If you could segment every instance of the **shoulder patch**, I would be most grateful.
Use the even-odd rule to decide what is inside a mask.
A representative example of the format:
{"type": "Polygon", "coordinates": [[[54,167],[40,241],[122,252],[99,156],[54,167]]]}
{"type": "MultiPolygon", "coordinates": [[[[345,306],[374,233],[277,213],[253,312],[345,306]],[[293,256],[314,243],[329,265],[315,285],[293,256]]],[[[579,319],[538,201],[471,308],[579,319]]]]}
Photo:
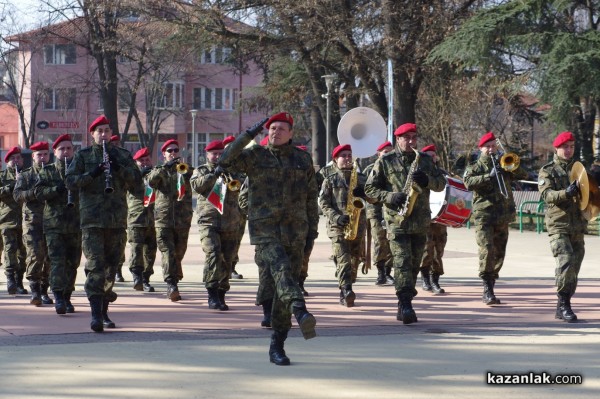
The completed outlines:
{"type": "Polygon", "coordinates": [[[541,186],[545,184],[545,180],[541,178],[538,180],[538,186],[541,186]]]}

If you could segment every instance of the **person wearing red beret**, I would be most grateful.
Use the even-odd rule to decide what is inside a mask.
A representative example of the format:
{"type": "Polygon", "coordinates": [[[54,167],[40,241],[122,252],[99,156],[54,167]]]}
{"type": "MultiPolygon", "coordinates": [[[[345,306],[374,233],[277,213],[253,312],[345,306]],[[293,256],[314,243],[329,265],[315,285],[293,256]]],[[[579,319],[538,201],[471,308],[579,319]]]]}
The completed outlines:
{"type": "Polygon", "coordinates": [[[79,191],[80,224],[82,232],[82,248],[86,261],[85,265],[86,279],[84,287],[91,309],[91,319],[90,328],[96,332],[101,332],[106,328],[115,328],[115,324],[108,316],[109,305],[118,298],[113,289],[117,267],[121,263],[126,243],[127,213],[127,190],[139,186],[141,175],[133,160],[130,152],[113,144],[110,140],[112,130],[106,117],[100,116],[91,124],[89,129],[93,140],[90,146],[82,149],[76,153],[66,172],[66,185],[68,190],[79,191]]]}
{"type": "Polygon", "coordinates": [[[491,132],[487,132],[480,139],[478,145],[480,152],[479,158],[466,167],[463,177],[466,188],[473,192],[473,201],[472,220],[474,220],[479,256],[479,276],[483,284],[483,290],[482,301],[487,305],[499,304],[500,300],[495,296],[494,288],[504,261],[509,233],[509,224],[516,218],[516,210],[511,187],[513,181],[527,178],[527,173],[520,167],[511,173],[504,170],[499,166],[498,147],[495,135],[491,132]]]}
{"type": "Polygon", "coordinates": [[[385,222],[394,264],[395,273],[394,277],[396,295],[399,301],[396,318],[404,324],[412,324],[419,320],[411,302],[417,293],[415,286],[426,242],[426,235],[431,219],[431,213],[429,205],[429,190],[442,191],[445,187],[445,178],[430,157],[423,155],[415,149],[418,135],[417,126],[413,123],[405,123],[397,128],[394,134],[396,138],[395,150],[378,158],[368,178],[365,190],[368,197],[372,198],[382,203],[385,222]]]}
{"type": "Polygon", "coordinates": [[[305,299],[298,282],[305,248],[312,245],[318,234],[318,189],[316,184],[314,168],[310,154],[292,145],[293,129],[293,118],[288,112],[281,112],[259,122],[241,134],[226,148],[218,164],[230,173],[244,173],[248,180],[248,220],[251,244],[255,246],[255,260],[259,269],[259,287],[256,304],[263,305],[263,311],[272,303],[271,322],[272,332],[269,353],[270,361],[278,365],[289,365],[290,361],[284,350],[284,344],[291,326],[291,314],[293,314],[305,339],[316,337],[316,319],[307,309],[305,299]],[[264,124],[268,129],[269,146],[265,147],[257,145],[246,148],[262,130],[264,124]]]}
{"type": "Polygon", "coordinates": [[[192,192],[190,181],[192,174],[191,168],[182,161],[179,143],[174,139],[169,139],[161,147],[164,164],[154,167],[148,176],[149,186],[156,192],[155,209],[155,225],[158,248],[162,255],[162,263],[163,279],[167,284],[167,298],[171,301],[175,302],[182,299],[179,289],[178,284],[183,278],[182,262],[187,250],[188,240],[193,215],[192,192]]]}
{"type": "Polygon", "coordinates": [[[65,185],[65,171],[75,155],[71,135],[63,134],[56,139],[52,146],[54,157],[54,163],[47,165],[40,171],[35,188],[35,197],[44,204],[43,224],[50,266],[49,282],[54,296],[56,314],[74,313],[75,309],[71,301],[71,295],[74,290],[77,272],[81,260],[82,250],[82,242],[79,212],[79,191],[68,191],[65,185]]]}
{"type": "Polygon", "coordinates": [[[23,239],[27,254],[26,263],[26,277],[29,281],[31,293],[30,303],[35,306],[40,306],[44,304],[52,304],[53,300],[48,295],[50,267],[47,256],[47,248],[43,225],[44,202],[37,199],[35,195],[35,185],[44,166],[48,163],[49,155],[49,142],[42,141],[34,143],[29,147],[32,152],[32,166],[23,170],[18,177],[13,194],[15,200],[22,206],[23,220],[23,239]]]}
{"type": "Polygon", "coordinates": [[[22,207],[14,200],[13,193],[17,179],[23,168],[23,160],[20,148],[15,146],[10,149],[5,155],[4,160],[6,164],[6,169],[0,172],[0,229],[4,246],[4,270],[6,277],[8,294],[13,295],[17,294],[24,295],[29,293],[23,286],[23,279],[25,272],[25,259],[26,255],[22,237],[22,207]]]}
{"type": "Polygon", "coordinates": [[[577,317],[571,306],[571,299],[575,293],[578,281],[578,276],[585,253],[584,235],[587,229],[588,222],[579,205],[580,190],[578,180],[569,181],[569,177],[575,162],[575,137],[570,131],[559,133],[553,143],[555,153],[552,161],[541,168],[538,175],[538,188],[542,199],[547,205],[545,222],[550,240],[550,247],[554,256],[556,265],[555,274],[555,283],[558,300],[556,309],[555,318],[571,323],[577,321],[577,317]]]}

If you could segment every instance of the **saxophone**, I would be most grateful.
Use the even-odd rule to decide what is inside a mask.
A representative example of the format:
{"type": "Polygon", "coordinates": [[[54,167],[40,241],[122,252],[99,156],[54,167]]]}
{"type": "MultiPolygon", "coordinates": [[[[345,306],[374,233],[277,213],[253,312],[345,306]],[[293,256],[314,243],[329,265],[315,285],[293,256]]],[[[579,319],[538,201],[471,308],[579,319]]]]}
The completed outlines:
{"type": "Polygon", "coordinates": [[[352,170],[348,187],[348,193],[346,209],[346,213],[350,218],[349,224],[344,227],[344,239],[351,241],[357,238],[361,212],[365,206],[365,201],[361,198],[353,196],[353,190],[358,186],[358,165],[355,163],[352,170]]]}
{"type": "Polygon", "coordinates": [[[419,151],[413,148],[412,149],[416,154],[415,160],[412,163],[408,172],[408,174],[403,190],[403,192],[407,194],[407,199],[398,211],[399,223],[403,222],[405,218],[409,216],[412,211],[417,198],[420,193],[422,193],[422,188],[418,185],[414,183],[412,177],[413,173],[417,170],[420,157],[419,151]]]}

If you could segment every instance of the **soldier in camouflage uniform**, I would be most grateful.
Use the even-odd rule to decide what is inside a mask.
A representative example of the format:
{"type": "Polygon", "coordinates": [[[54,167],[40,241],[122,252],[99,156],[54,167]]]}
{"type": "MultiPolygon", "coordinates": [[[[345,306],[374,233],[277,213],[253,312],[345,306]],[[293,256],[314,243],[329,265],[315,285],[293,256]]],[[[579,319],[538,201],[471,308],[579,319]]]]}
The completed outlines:
{"type": "Polygon", "coordinates": [[[26,277],[29,281],[32,296],[30,302],[33,306],[41,306],[41,304],[53,304],[52,300],[48,295],[50,266],[47,254],[46,240],[43,231],[43,222],[44,202],[37,199],[35,195],[35,185],[38,181],[40,172],[48,162],[49,156],[49,146],[47,142],[38,142],[31,145],[33,165],[23,170],[19,175],[13,193],[14,200],[22,206],[22,225],[24,242],[27,254],[26,263],[26,277]]]}
{"type": "Polygon", "coordinates": [[[291,145],[293,120],[289,113],[284,112],[271,116],[265,125],[269,129],[268,145],[245,148],[261,130],[265,119],[240,135],[224,152],[219,164],[229,172],[246,173],[249,183],[248,204],[248,220],[251,245],[255,245],[255,261],[258,266],[261,283],[274,293],[271,323],[273,331],[269,353],[270,361],[278,365],[289,365],[290,361],[284,350],[284,342],[291,327],[290,317],[293,312],[305,339],[316,337],[315,329],[316,319],[307,311],[302,291],[298,284],[304,249],[309,241],[317,237],[318,219],[317,188],[312,160],[309,154],[291,145]]]}
{"type": "MultiPolygon", "coordinates": [[[[205,264],[203,278],[208,295],[208,304],[210,309],[228,310],[229,308],[225,301],[225,294],[230,288],[229,280],[232,272],[232,264],[238,248],[240,211],[238,201],[239,190],[231,190],[226,186],[218,185],[217,187],[226,191],[221,213],[209,199],[209,195],[220,196],[212,191],[220,177],[225,178],[223,169],[216,165],[224,149],[222,141],[217,140],[209,143],[205,147],[207,163],[198,167],[194,172],[190,182],[193,190],[199,194],[197,198],[197,212],[202,248],[205,254],[205,264]]],[[[240,176],[230,175],[226,178],[240,179],[240,176]]]]}
{"type": "Polygon", "coordinates": [[[390,246],[394,260],[396,294],[399,300],[398,306],[397,319],[405,324],[417,322],[417,316],[412,306],[412,299],[417,293],[415,286],[426,241],[426,235],[431,218],[429,203],[429,191],[443,191],[446,180],[429,156],[419,156],[417,163],[415,149],[417,134],[416,124],[406,123],[397,128],[394,134],[397,139],[396,150],[384,155],[377,160],[368,178],[365,190],[368,196],[384,204],[384,214],[390,246]],[[403,218],[397,212],[409,200],[407,195],[409,190],[405,188],[407,179],[412,179],[412,186],[415,191],[421,190],[416,199],[411,213],[403,218]]]}
{"type": "MultiPolygon", "coordinates": [[[[371,230],[371,234],[373,238],[373,252],[374,262],[377,268],[378,274],[375,284],[380,286],[388,284],[394,284],[394,280],[391,275],[391,271],[393,266],[393,257],[390,248],[389,242],[387,238],[387,232],[384,226],[383,207],[382,203],[376,202],[375,203],[367,202],[366,211],[366,216],[371,230]]],[[[377,148],[377,154],[378,158],[394,150],[391,142],[387,141],[377,148]]],[[[364,174],[367,178],[373,169],[375,163],[374,162],[365,167],[364,174]]]]}
{"type": "Polygon", "coordinates": [[[129,269],[133,277],[133,289],[139,291],[152,292],[156,291],[150,283],[150,278],[154,272],[154,266],[157,250],[156,232],[154,222],[154,203],[151,201],[154,196],[146,191],[148,182],[147,175],[152,171],[152,160],[148,148],[142,148],[135,153],[133,158],[141,172],[142,180],[139,188],[129,192],[127,196],[128,210],[128,216],[127,223],[128,229],[127,236],[130,247],[130,262],[129,269]]]}
{"type": "Polygon", "coordinates": [[[79,205],[82,234],[82,249],[86,259],[85,270],[86,274],[85,291],[90,303],[92,319],[90,326],[93,331],[100,332],[107,328],[114,328],[115,324],[108,316],[109,303],[115,301],[117,296],[113,290],[115,274],[125,248],[125,239],[127,223],[127,206],[126,197],[127,191],[140,187],[141,175],[128,151],[112,145],[109,140],[112,134],[108,119],[103,114],[91,123],[89,130],[94,140],[92,145],[77,152],[67,170],[66,185],[68,190],[79,190],[79,205]]]}
{"type": "Polygon", "coordinates": [[[4,160],[7,165],[6,169],[0,173],[0,227],[4,248],[4,258],[5,272],[7,283],[7,292],[12,295],[17,294],[28,294],[28,292],[23,286],[23,277],[25,273],[25,257],[26,251],[22,239],[22,206],[14,200],[13,193],[18,175],[23,166],[23,159],[21,155],[21,149],[18,147],[13,147],[6,154],[4,160]]]}
{"type": "Polygon", "coordinates": [[[587,226],[587,221],[579,207],[577,198],[579,193],[578,181],[569,182],[569,177],[574,162],[573,157],[575,150],[575,138],[571,132],[561,132],[553,142],[555,153],[553,161],[543,166],[539,173],[538,187],[542,198],[547,205],[545,221],[550,241],[550,246],[556,262],[555,281],[558,299],[555,318],[570,322],[577,322],[577,317],[571,307],[571,298],[577,289],[578,276],[585,252],[584,234],[587,226]]]}
{"type": "Polygon", "coordinates": [[[177,284],[183,277],[182,261],[186,252],[190,228],[193,215],[192,192],[189,182],[193,171],[189,170],[185,173],[178,173],[177,166],[181,161],[179,154],[179,143],[172,139],[166,141],[161,148],[162,154],[165,161],[163,165],[155,167],[148,176],[149,185],[156,191],[155,212],[155,225],[158,247],[162,255],[162,270],[164,280],[167,284],[167,297],[173,302],[181,300],[177,284]]]}
{"type": "Polygon", "coordinates": [[[488,132],[479,140],[480,156],[476,162],[467,166],[464,175],[464,182],[467,189],[473,192],[473,209],[472,216],[475,226],[477,243],[479,247],[479,276],[483,282],[483,292],[482,301],[488,305],[500,304],[500,300],[495,297],[494,286],[504,262],[509,231],[509,223],[515,219],[516,210],[511,187],[511,181],[525,178],[528,174],[520,167],[512,173],[508,173],[502,170],[495,159],[497,155],[497,145],[495,136],[492,132],[488,132]],[[506,198],[501,192],[498,181],[500,174],[505,181],[506,198]]]}
{"type": "Polygon", "coordinates": [[[45,204],[43,214],[43,228],[46,239],[50,268],[49,282],[55,299],[55,310],[57,314],[74,313],[75,309],[71,301],[71,295],[74,290],[77,272],[81,260],[82,248],[79,212],[79,194],[76,190],[68,191],[65,185],[66,166],[72,161],[74,154],[71,135],[65,134],[58,137],[52,146],[55,158],[54,163],[46,166],[41,170],[38,181],[35,185],[35,195],[37,199],[45,204]]]}
{"type": "MultiPolygon", "coordinates": [[[[338,283],[340,291],[340,305],[353,308],[356,296],[351,286],[355,281],[359,264],[363,255],[362,248],[366,230],[366,217],[364,212],[360,211],[358,221],[358,230],[357,237],[353,240],[345,239],[345,228],[351,223],[351,215],[347,214],[347,204],[350,193],[350,180],[353,168],[352,150],[350,144],[336,146],[332,153],[332,157],[337,167],[337,172],[325,178],[319,196],[319,204],[326,218],[328,235],[332,242],[333,253],[336,259],[338,283]]],[[[362,191],[362,195],[357,197],[364,197],[364,186],[366,179],[362,173],[357,173],[357,184],[354,191],[362,191]]]]}

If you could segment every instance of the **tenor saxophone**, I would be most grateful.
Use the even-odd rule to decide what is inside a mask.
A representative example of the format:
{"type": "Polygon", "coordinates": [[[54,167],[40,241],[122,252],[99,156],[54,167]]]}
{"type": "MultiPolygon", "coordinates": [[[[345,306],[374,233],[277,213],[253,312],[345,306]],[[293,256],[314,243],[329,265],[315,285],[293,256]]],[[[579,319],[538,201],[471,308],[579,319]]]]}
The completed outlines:
{"type": "Polygon", "coordinates": [[[413,148],[413,150],[416,154],[415,160],[412,163],[408,172],[408,175],[404,186],[403,191],[407,195],[407,199],[398,211],[398,216],[400,224],[404,219],[410,215],[412,211],[417,198],[420,193],[422,193],[422,188],[414,182],[412,177],[413,173],[417,170],[420,157],[419,151],[413,148]]]}
{"type": "Polygon", "coordinates": [[[346,213],[350,218],[349,224],[344,227],[344,239],[351,241],[357,238],[360,219],[361,212],[365,207],[365,201],[361,198],[354,196],[353,192],[358,184],[358,166],[355,164],[352,170],[348,187],[348,193],[346,209],[346,213]]]}

